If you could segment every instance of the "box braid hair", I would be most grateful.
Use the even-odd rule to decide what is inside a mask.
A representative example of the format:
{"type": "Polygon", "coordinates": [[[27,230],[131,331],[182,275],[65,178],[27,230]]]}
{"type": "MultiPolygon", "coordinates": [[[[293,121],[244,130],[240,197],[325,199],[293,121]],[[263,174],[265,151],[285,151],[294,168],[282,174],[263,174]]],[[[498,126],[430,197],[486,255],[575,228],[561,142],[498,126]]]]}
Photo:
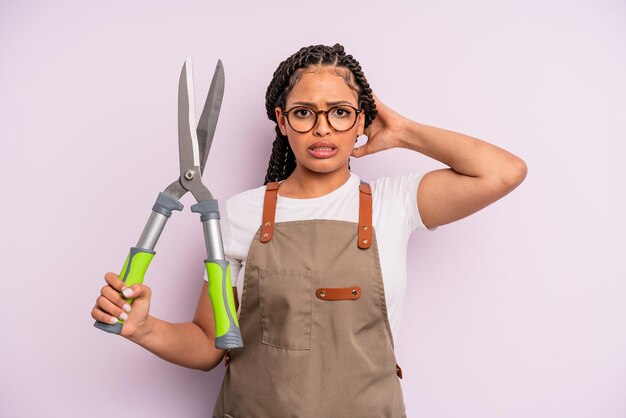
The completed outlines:
{"type": "Polygon", "coordinates": [[[276,123],[276,138],[273,143],[271,155],[264,184],[274,181],[281,181],[287,178],[294,170],[296,166],[295,156],[289,145],[287,136],[283,135],[279,128],[275,113],[275,107],[285,109],[287,97],[295,85],[303,69],[315,66],[339,67],[349,69],[348,75],[344,77],[348,85],[357,92],[359,99],[358,107],[364,109],[366,129],[376,117],[377,112],[372,92],[359,63],[352,55],[346,55],[343,46],[337,43],[333,46],[315,45],[304,47],[281,63],[276,70],[266,92],[266,109],[268,118],[276,123]]]}

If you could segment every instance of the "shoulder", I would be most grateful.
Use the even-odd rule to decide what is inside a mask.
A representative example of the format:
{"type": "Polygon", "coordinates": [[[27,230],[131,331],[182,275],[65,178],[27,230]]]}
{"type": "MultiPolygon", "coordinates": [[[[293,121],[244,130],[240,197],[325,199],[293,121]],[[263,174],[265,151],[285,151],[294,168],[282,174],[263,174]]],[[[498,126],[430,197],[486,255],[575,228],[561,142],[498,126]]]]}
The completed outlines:
{"type": "Polygon", "coordinates": [[[260,199],[262,202],[263,195],[265,190],[265,186],[261,186],[243,191],[233,195],[226,200],[226,206],[236,206],[241,205],[252,204],[257,203],[260,199]]]}
{"type": "Polygon", "coordinates": [[[409,194],[415,189],[414,197],[417,191],[417,187],[421,179],[426,172],[413,172],[411,173],[406,173],[399,175],[382,177],[370,182],[373,194],[376,193],[380,195],[391,196],[400,196],[404,198],[408,194],[409,194]]]}
{"type": "Polygon", "coordinates": [[[251,222],[254,224],[261,215],[263,203],[263,197],[265,189],[265,186],[260,186],[240,192],[226,199],[224,208],[231,224],[241,222],[247,224],[251,222]]]}
{"type": "Polygon", "coordinates": [[[417,191],[421,180],[428,171],[420,171],[391,176],[382,177],[370,182],[372,192],[374,211],[384,214],[384,217],[392,217],[396,216],[403,221],[410,230],[422,229],[426,229],[422,222],[417,205],[417,191]]]}

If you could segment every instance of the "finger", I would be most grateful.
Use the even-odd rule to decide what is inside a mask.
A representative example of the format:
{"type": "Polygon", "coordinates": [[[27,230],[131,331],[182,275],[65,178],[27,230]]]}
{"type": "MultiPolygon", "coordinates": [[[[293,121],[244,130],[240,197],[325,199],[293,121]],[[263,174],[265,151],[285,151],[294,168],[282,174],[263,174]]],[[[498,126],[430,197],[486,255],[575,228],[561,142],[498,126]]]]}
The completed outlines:
{"type": "Polygon", "coordinates": [[[105,275],[105,279],[110,286],[119,292],[123,293],[126,298],[131,297],[132,293],[126,286],[124,282],[114,273],[110,272],[105,275]]]}
{"type": "Polygon", "coordinates": [[[149,299],[151,295],[151,289],[147,286],[143,284],[136,284],[124,290],[124,296],[131,297],[134,299],[149,299]]]}
{"type": "Polygon", "coordinates": [[[128,319],[127,314],[119,307],[103,296],[100,296],[97,300],[97,307],[102,311],[108,314],[121,319],[124,320],[128,319]]]}
{"type": "Polygon", "coordinates": [[[123,291],[122,290],[125,286],[124,282],[121,280],[117,274],[110,272],[109,272],[104,275],[105,280],[111,287],[119,292],[123,291]]]}
{"type": "Polygon", "coordinates": [[[351,156],[358,158],[359,158],[365,155],[367,155],[367,144],[365,144],[360,147],[356,147],[352,149],[351,156]]]}
{"type": "Polygon", "coordinates": [[[112,324],[116,324],[119,320],[117,318],[103,311],[99,308],[97,304],[92,308],[92,318],[93,318],[98,321],[104,323],[112,324]]]}
{"type": "Polygon", "coordinates": [[[131,307],[126,301],[120,294],[120,293],[115,290],[110,286],[104,286],[101,291],[102,296],[107,299],[116,306],[121,309],[127,312],[131,311],[131,307]]]}

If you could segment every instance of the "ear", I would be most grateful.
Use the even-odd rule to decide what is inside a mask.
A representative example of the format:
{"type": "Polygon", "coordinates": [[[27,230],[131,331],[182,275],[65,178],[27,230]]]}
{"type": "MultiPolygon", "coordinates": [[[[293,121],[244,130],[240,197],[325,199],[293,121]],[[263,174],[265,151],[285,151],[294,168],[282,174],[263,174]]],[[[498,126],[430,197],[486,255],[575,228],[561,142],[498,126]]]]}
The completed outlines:
{"type": "Polygon", "coordinates": [[[283,135],[287,137],[286,123],[286,119],[284,115],[282,114],[282,110],[278,105],[275,109],[275,113],[277,122],[280,130],[283,135]]]}
{"type": "Polygon", "coordinates": [[[364,111],[359,114],[357,122],[357,136],[360,136],[364,134],[365,113],[364,111]]]}

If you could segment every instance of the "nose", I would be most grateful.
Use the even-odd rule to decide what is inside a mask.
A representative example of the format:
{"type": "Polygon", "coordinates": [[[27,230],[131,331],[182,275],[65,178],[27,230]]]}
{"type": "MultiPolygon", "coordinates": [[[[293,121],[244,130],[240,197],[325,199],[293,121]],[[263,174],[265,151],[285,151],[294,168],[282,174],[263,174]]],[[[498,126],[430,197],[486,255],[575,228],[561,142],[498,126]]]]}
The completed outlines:
{"type": "Polygon", "coordinates": [[[327,114],[323,111],[318,111],[317,118],[313,131],[314,134],[320,136],[325,136],[330,133],[332,129],[329,124],[327,114]]]}

